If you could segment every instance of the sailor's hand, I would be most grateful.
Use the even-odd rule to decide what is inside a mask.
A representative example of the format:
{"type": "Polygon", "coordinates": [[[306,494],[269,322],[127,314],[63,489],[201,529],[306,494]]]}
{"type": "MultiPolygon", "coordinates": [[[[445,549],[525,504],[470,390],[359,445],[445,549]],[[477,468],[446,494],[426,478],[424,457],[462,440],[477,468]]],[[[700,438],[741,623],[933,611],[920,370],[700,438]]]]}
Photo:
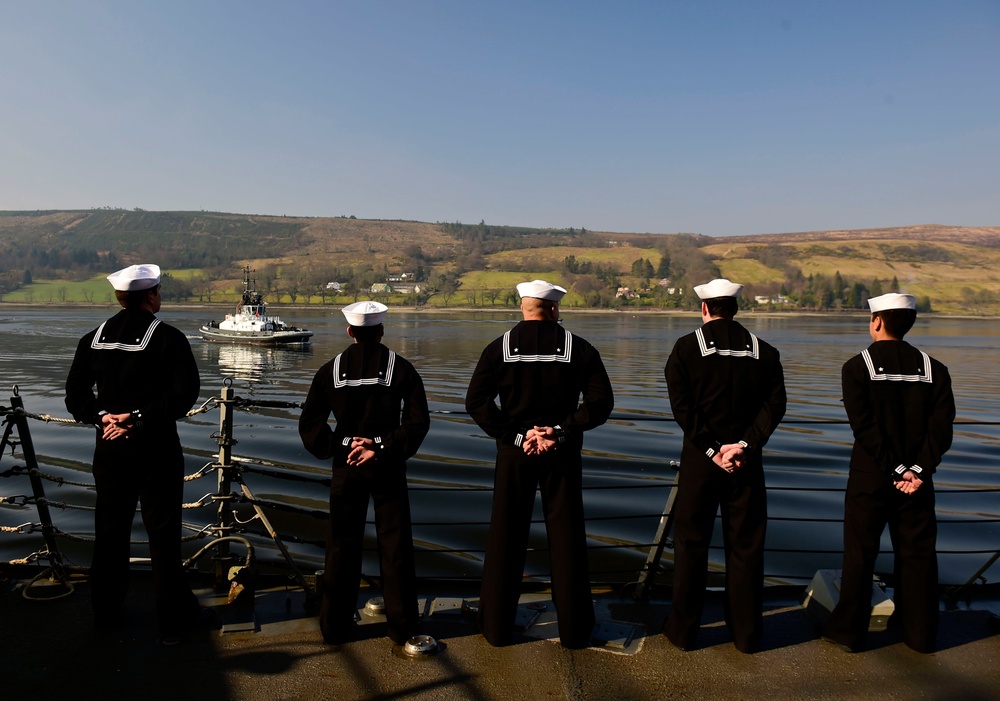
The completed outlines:
{"type": "Polygon", "coordinates": [[[735,444],[726,444],[721,446],[719,452],[722,456],[723,460],[731,465],[734,471],[744,467],[745,449],[743,445],[737,443],[735,444]]]}
{"type": "Polygon", "coordinates": [[[374,440],[362,437],[354,437],[351,444],[351,450],[347,459],[347,464],[351,466],[361,466],[372,460],[377,456],[374,450],[374,440]]]}
{"type": "Polygon", "coordinates": [[[525,440],[522,445],[524,452],[529,455],[537,455],[554,449],[557,444],[554,427],[540,427],[536,426],[527,431],[525,440]]]}
{"type": "Polygon", "coordinates": [[[907,495],[914,494],[922,486],[923,482],[916,474],[911,471],[905,471],[902,475],[900,480],[894,482],[894,486],[900,491],[907,495]]]}
{"type": "Polygon", "coordinates": [[[718,467],[729,473],[733,473],[736,468],[732,462],[726,459],[721,452],[716,452],[711,459],[718,467]]]}
{"type": "Polygon", "coordinates": [[[121,414],[105,414],[101,417],[103,430],[102,439],[109,441],[123,439],[128,439],[130,431],[132,427],[132,415],[129,413],[121,414]]]}

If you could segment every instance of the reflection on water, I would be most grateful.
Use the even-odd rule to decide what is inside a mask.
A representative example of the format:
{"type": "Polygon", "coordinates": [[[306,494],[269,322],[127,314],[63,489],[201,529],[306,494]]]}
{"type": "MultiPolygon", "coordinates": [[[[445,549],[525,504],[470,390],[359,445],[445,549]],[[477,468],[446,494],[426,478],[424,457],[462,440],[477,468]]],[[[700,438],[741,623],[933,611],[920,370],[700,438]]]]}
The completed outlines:
{"type": "Polygon", "coordinates": [[[201,356],[201,368],[217,366],[219,376],[245,381],[250,385],[261,383],[275,384],[283,371],[297,366],[301,361],[303,356],[311,353],[311,346],[298,344],[289,347],[255,346],[239,344],[203,343],[199,349],[201,356]]]}
{"type": "MultiPolygon", "coordinates": [[[[599,579],[630,580],[642,565],[674,474],[667,464],[680,456],[681,433],[670,419],[662,368],[676,338],[698,326],[699,316],[584,314],[564,309],[565,326],[593,343],[603,356],[617,396],[612,421],[586,435],[584,463],[591,564],[599,579]]],[[[865,315],[747,317],[740,320],[781,351],[789,398],[787,418],[767,446],[766,464],[769,489],[768,574],[792,578],[809,577],[819,567],[838,567],[842,526],[826,520],[840,518],[851,440],[840,399],[839,372],[843,362],[868,344],[865,315]]],[[[517,320],[511,312],[422,315],[395,308],[387,319],[385,343],[414,363],[424,380],[434,415],[429,435],[408,468],[418,548],[421,575],[477,577],[491,508],[494,445],[463,412],[468,379],[483,347],[517,320]]],[[[232,376],[237,394],[248,399],[302,402],[316,369],[349,344],[342,318],[330,311],[296,312],[296,318],[317,333],[307,348],[274,348],[202,343],[196,333],[205,312],[166,309],[159,316],[189,334],[201,372],[203,400],[219,394],[223,378],[232,376]]],[[[0,386],[20,385],[28,411],[64,416],[63,385],[78,338],[108,315],[108,311],[43,309],[13,312],[0,306],[0,386]]],[[[961,426],[939,475],[940,549],[992,552],[1000,540],[1000,525],[969,525],[972,518],[1000,518],[1000,492],[971,494],[955,490],[1000,486],[995,459],[1000,440],[996,425],[961,426]]],[[[961,422],[1000,420],[1000,375],[994,366],[1000,339],[1000,319],[921,319],[909,339],[951,368],[961,422]]],[[[237,411],[235,454],[297,474],[323,477],[330,467],[306,454],[297,436],[297,410],[268,408],[237,411]]],[[[31,422],[33,440],[45,473],[86,483],[94,437],[89,429],[31,422]]],[[[249,473],[246,481],[259,499],[324,512],[328,500],[324,486],[249,473]]],[[[275,510],[267,513],[278,531],[305,541],[288,544],[295,557],[308,568],[322,566],[322,519],[275,510]]],[[[209,411],[179,424],[189,474],[214,458],[218,413],[209,411]]],[[[987,555],[942,555],[942,581],[962,582],[985,561],[987,555]]],[[[92,533],[91,512],[57,509],[53,516],[64,531],[92,533]]],[[[0,536],[0,561],[23,556],[36,547],[36,536],[0,536]]],[[[91,488],[46,484],[51,499],[86,505],[94,503],[91,488]]],[[[36,519],[32,509],[0,505],[0,525],[15,525],[36,519]]],[[[193,501],[216,488],[212,477],[186,484],[185,500],[193,501]]],[[[89,563],[88,545],[62,541],[74,564],[89,563]]],[[[210,508],[185,512],[185,521],[201,525],[214,519],[210,508]]],[[[547,573],[544,554],[529,555],[529,573],[547,573]]],[[[0,494],[25,493],[29,486],[0,479],[0,494]]],[[[532,547],[542,553],[547,546],[541,525],[533,530],[532,547]]],[[[262,539],[259,552],[265,560],[277,561],[276,552],[262,539]]],[[[0,472],[14,464],[9,454],[0,459],[0,472]]],[[[370,558],[365,571],[375,572],[378,564],[370,558]]],[[[1000,563],[986,577],[1000,578],[1000,563]]],[[[241,519],[253,514],[242,506],[241,519]]],[[[143,537],[137,518],[136,538],[143,537]]]]}

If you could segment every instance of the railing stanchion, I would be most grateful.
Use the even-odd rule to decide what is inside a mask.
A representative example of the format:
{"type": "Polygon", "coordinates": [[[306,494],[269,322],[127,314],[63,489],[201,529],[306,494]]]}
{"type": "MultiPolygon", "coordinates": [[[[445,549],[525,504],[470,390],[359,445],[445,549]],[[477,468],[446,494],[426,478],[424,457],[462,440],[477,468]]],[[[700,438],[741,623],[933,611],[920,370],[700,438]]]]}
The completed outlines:
{"type": "Polygon", "coordinates": [[[216,556],[215,585],[220,590],[229,587],[230,569],[237,559],[230,554],[229,541],[224,538],[232,535],[235,529],[235,516],[232,503],[240,496],[233,493],[233,483],[237,484],[243,496],[253,504],[257,519],[261,522],[293,573],[294,578],[304,590],[307,608],[316,602],[316,593],[297,566],[283,542],[261,508],[256,504],[252,493],[243,480],[241,471],[232,461],[232,446],[238,443],[234,436],[234,409],[238,400],[234,395],[231,378],[226,378],[219,403],[220,416],[217,440],[219,446],[218,459],[218,489],[215,498],[218,502],[216,533],[221,540],[218,544],[218,552],[216,556]]]}
{"type": "Polygon", "coordinates": [[[56,538],[56,532],[45,496],[43,483],[39,473],[39,467],[24,409],[24,404],[16,385],[11,396],[11,407],[15,410],[8,418],[16,428],[35,503],[47,552],[40,555],[48,560],[53,578],[65,584],[68,583],[68,576],[65,571],[63,560],[56,538]]]}
{"type": "MultiPolygon", "coordinates": [[[[215,527],[217,537],[224,538],[232,534],[235,521],[232,504],[232,475],[234,468],[232,461],[232,447],[237,442],[233,437],[233,416],[234,394],[231,380],[226,379],[219,403],[219,430],[216,437],[219,448],[218,455],[217,523],[215,527]]],[[[224,540],[219,543],[217,553],[214,558],[215,562],[215,588],[222,590],[229,587],[229,569],[236,560],[230,552],[229,541],[224,540]]]]}
{"type": "MultiPolygon", "coordinates": [[[[638,577],[633,597],[637,599],[644,599],[648,598],[662,555],[668,541],[674,518],[674,506],[678,489],[676,482],[671,487],[662,513],[654,539],[645,563],[638,577]]],[[[680,465],[675,461],[671,461],[671,467],[676,469],[680,465]]]]}

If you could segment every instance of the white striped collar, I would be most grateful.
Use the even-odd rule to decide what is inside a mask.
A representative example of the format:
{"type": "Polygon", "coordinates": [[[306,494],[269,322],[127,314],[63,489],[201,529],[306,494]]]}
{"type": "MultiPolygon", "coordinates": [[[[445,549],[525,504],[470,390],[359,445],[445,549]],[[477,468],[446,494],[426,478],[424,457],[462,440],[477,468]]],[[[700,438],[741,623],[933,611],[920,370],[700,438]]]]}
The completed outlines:
{"type": "Polygon", "coordinates": [[[698,342],[701,355],[705,357],[713,354],[717,354],[721,356],[742,357],[748,357],[754,359],[759,359],[759,342],[756,336],[749,332],[747,334],[751,341],[745,350],[722,349],[715,346],[713,342],[707,341],[702,328],[698,328],[695,332],[698,342]]]}
{"type": "Polygon", "coordinates": [[[503,363],[528,362],[561,362],[566,363],[570,362],[572,350],[572,334],[566,329],[563,348],[556,348],[556,353],[552,354],[537,354],[533,355],[521,354],[518,348],[512,347],[511,337],[511,329],[504,334],[503,341],[503,363]]]}
{"type": "Polygon", "coordinates": [[[95,350],[121,350],[125,351],[136,352],[144,350],[148,345],[155,329],[161,323],[159,319],[154,318],[141,339],[136,339],[136,343],[132,344],[109,342],[105,342],[102,337],[103,332],[107,321],[103,322],[97,329],[90,347],[95,350]]]}
{"type": "Polygon", "coordinates": [[[912,374],[901,374],[885,373],[883,366],[876,369],[874,361],[868,349],[864,349],[861,354],[868,370],[870,380],[875,381],[894,381],[917,382],[933,383],[931,363],[928,355],[924,352],[918,350],[923,360],[923,369],[918,368],[916,373],[912,374]]]}
{"type": "MultiPolygon", "coordinates": [[[[334,359],[333,373],[334,388],[341,388],[347,386],[353,387],[375,385],[390,386],[392,381],[396,357],[395,351],[388,350],[388,358],[384,371],[380,369],[378,375],[373,377],[352,379],[348,379],[345,373],[341,371],[340,366],[343,353],[340,354],[334,359]]],[[[380,361],[379,368],[383,367],[380,361]]]]}

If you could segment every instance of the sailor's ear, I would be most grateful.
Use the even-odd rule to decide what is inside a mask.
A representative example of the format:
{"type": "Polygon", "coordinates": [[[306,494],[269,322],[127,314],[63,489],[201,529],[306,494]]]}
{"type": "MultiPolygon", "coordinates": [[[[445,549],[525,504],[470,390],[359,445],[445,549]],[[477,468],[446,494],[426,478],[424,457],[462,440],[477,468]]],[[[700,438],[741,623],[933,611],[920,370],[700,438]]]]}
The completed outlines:
{"type": "Polygon", "coordinates": [[[349,324],[347,327],[347,332],[348,334],[351,338],[355,338],[355,335],[353,329],[349,324]]]}

